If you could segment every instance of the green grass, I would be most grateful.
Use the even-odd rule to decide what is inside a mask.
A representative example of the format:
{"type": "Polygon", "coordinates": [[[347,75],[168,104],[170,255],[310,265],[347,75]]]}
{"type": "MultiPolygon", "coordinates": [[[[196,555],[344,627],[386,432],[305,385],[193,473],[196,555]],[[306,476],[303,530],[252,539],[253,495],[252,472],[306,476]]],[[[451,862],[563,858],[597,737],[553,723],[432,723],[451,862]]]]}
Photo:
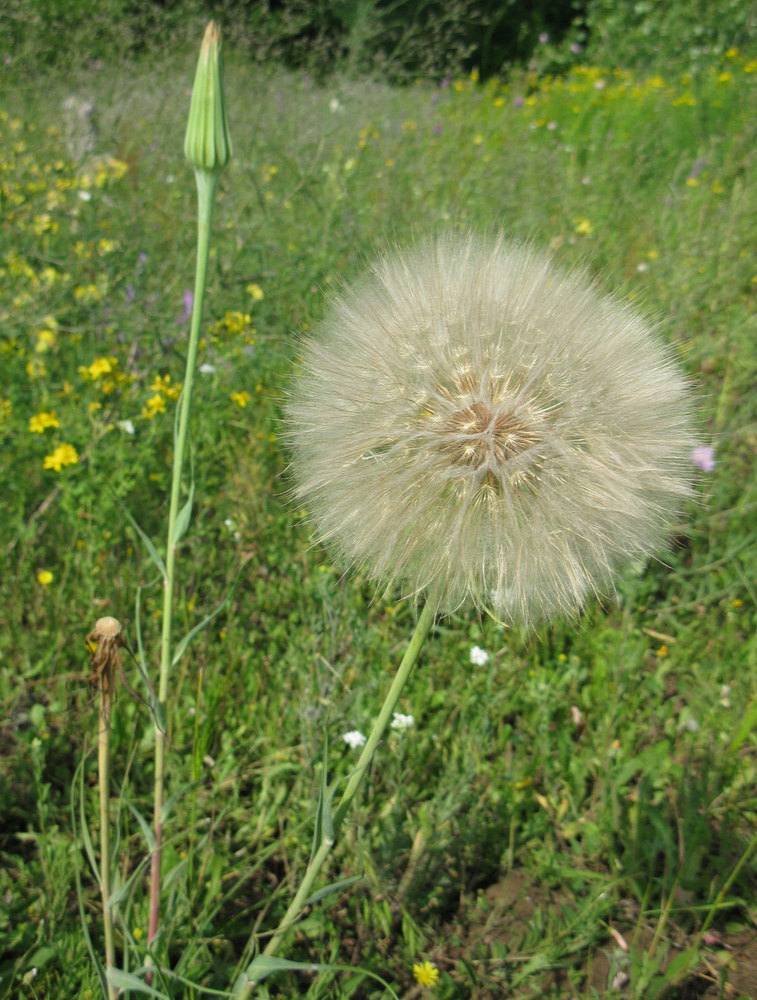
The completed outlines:
{"type": "MultiPolygon", "coordinates": [[[[707,985],[730,982],[742,996],[750,956],[732,961],[757,910],[752,863],[726,885],[755,833],[755,735],[731,752],[728,746],[757,691],[754,588],[757,418],[753,309],[755,63],[735,52],[686,78],[643,78],[592,66],[560,78],[397,88],[338,79],[321,88],[305,77],[227,60],[227,84],[236,157],[222,179],[211,262],[205,338],[191,434],[197,496],[193,526],[180,554],[178,636],[233,595],[174,671],[171,719],[163,952],[179,976],[225,990],[252,933],[273,929],[306,862],[321,768],[346,776],[355,757],[340,738],[349,729],[367,729],[412,629],[414,609],[344,576],[310,540],[304,516],[287,502],[286,454],[281,445],[280,405],[298,353],[296,333],[317,324],[330,289],[357,274],[374,247],[446,228],[502,229],[550,248],[563,264],[581,263],[657,321],[693,381],[702,442],[715,445],[718,465],[701,483],[669,553],[621,582],[617,601],[589,609],[579,624],[526,635],[462,613],[438,624],[400,702],[416,726],[387,738],[337,855],[331,876],[362,875],[362,881],[322,902],[288,937],[288,959],[355,965],[354,971],[272,978],[259,995],[324,998],[388,996],[358,965],[385,977],[401,997],[416,997],[411,964],[429,958],[440,969],[436,998],[702,996],[707,985]],[[485,668],[469,662],[473,644],[492,654],[485,668]],[[609,993],[618,972],[631,975],[624,993],[609,993]],[[709,918],[708,945],[696,936],[709,918]]],[[[147,65],[113,66],[9,95],[0,124],[2,386],[0,672],[0,856],[0,997],[96,997],[101,993],[80,920],[80,905],[97,955],[101,952],[98,891],[81,844],[79,799],[96,842],[95,720],[84,638],[101,614],[117,615],[156,669],[161,596],[154,569],[124,510],[159,544],[167,511],[174,385],[182,378],[186,324],[178,324],[194,261],[194,184],[180,152],[195,54],[147,65]],[[96,97],[99,159],[78,165],[68,158],[60,105],[70,93],[96,97]],[[43,460],[67,444],[79,461],[48,470],[43,460]],[[55,425],[33,434],[29,420],[53,412],[55,425]]],[[[128,940],[132,969],[144,959],[146,842],[136,814],[149,815],[152,774],[151,719],[146,705],[122,686],[115,710],[113,778],[118,832],[119,948],[128,940]]],[[[128,684],[147,702],[143,680],[127,660],[128,684]]],[[[199,990],[169,982],[169,996],[199,998],[199,990]]]]}

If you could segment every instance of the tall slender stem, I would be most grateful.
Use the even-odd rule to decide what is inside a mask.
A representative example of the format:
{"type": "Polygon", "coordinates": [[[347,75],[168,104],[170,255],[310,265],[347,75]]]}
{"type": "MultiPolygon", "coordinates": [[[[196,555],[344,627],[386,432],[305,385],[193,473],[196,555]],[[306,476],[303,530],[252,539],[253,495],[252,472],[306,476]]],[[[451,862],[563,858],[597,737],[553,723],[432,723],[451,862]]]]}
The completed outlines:
{"type": "MultiPolygon", "coordinates": [[[[100,684],[98,726],[98,783],[100,814],[100,884],[103,907],[103,927],[105,943],[106,970],[115,967],[115,949],[112,912],[110,906],[111,887],[110,826],[109,822],[110,776],[111,689],[105,678],[101,678],[100,684]]],[[[107,987],[108,1000],[115,1000],[117,994],[115,988],[108,982],[107,987]]]]}
{"type": "MultiPolygon", "coordinates": [[[[268,956],[273,955],[284,933],[298,917],[311,893],[314,882],[330,854],[340,827],[370,764],[377,747],[385,732],[404,686],[416,662],[434,619],[433,605],[427,603],[423,608],[410,641],[357,763],[345,787],[333,816],[334,838],[324,837],[308,865],[301,883],[284,916],[270,938],[262,954],[268,956]]],[[[259,981],[244,972],[235,985],[234,996],[246,1000],[259,981]]]]}
{"type": "Polygon", "coordinates": [[[155,772],[154,777],[154,843],[151,860],[150,903],[148,942],[153,942],[159,925],[161,860],[165,774],[168,684],[172,658],[172,617],[177,546],[176,529],[181,493],[181,485],[188,433],[193,381],[195,371],[209,252],[209,243],[218,173],[197,169],[195,173],[198,193],[198,224],[197,255],[193,307],[184,381],[179,403],[178,419],[175,436],[163,587],[163,605],[159,683],[157,696],[154,747],[155,772]]]}

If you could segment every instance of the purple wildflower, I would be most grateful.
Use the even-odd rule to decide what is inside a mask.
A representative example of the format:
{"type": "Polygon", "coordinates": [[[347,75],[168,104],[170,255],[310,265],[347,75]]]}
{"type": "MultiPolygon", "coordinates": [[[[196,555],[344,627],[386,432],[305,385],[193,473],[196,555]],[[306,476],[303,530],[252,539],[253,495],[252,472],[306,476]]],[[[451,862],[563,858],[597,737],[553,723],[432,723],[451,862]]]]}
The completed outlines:
{"type": "Polygon", "coordinates": [[[690,457],[693,465],[705,472],[710,472],[714,471],[716,465],[714,448],[704,445],[698,445],[691,453],[690,457]]]}
{"type": "Polygon", "coordinates": [[[699,157],[694,163],[688,175],[688,179],[694,179],[698,177],[707,164],[706,158],[699,157]]]}
{"type": "Polygon", "coordinates": [[[177,325],[183,325],[191,319],[193,304],[193,293],[189,290],[185,290],[183,298],[183,310],[177,321],[177,325]]]}

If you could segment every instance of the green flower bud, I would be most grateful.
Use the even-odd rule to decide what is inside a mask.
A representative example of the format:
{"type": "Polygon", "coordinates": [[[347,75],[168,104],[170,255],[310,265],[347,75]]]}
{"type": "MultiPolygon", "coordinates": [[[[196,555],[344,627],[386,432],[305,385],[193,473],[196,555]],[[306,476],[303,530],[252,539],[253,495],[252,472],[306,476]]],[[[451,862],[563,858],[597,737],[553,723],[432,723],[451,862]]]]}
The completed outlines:
{"type": "Polygon", "coordinates": [[[206,29],[200,52],[192,95],[184,147],[186,157],[195,169],[214,172],[220,171],[232,156],[232,146],[228,126],[223,89],[223,72],[220,37],[220,32],[215,22],[210,21],[206,29]]]}

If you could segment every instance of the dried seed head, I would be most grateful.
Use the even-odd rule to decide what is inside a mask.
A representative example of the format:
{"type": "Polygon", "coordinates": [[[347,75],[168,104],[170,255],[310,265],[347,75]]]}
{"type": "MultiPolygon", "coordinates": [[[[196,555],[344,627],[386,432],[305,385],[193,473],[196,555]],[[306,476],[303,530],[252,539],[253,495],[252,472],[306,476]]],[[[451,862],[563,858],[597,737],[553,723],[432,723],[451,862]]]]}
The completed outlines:
{"type": "Polygon", "coordinates": [[[335,301],[319,331],[305,344],[302,370],[287,405],[296,499],[310,510],[320,539],[333,546],[339,559],[363,567],[371,578],[401,586],[406,594],[423,594],[443,614],[470,600],[509,622],[530,623],[578,610],[590,592],[606,593],[622,565],[650,557],[660,546],[681,502],[689,493],[691,435],[687,384],[641,318],[622,303],[599,293],[582,275],[561,273],[544,256],[517,244],[449,236],[426,246],[377,259],[364,282],[335,301]]]}
{"type": "Polygon", "coordinates": [[[109,616],[104,616],[97,620],[92,634],[95,639],[115,640],[121,634],[122,630],[121,624],[115,617],[109,616]]]}

